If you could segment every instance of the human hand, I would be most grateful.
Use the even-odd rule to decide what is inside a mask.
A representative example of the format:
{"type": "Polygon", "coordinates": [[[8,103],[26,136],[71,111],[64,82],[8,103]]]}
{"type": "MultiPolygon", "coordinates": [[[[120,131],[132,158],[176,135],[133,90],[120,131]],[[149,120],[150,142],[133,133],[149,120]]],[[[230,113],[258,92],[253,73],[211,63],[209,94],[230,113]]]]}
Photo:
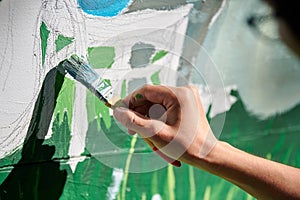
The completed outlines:
{"type": "Polygon", "coordinates": [[[123,100],[129,109],[123,108],[114,108],[114,117],[122,124],[127,127],[130,134],[138,133],[141,137],[146,138],[152,142],[163,153],[175,159],[181,160],[187,163],[193,164],[194,158],[203,158],[212,150],[217,141],[211,130],[204,111],[201,102],[197,89],[192,86],[184,87],[171,87],[146,85],[129,95],[123,100]]]}

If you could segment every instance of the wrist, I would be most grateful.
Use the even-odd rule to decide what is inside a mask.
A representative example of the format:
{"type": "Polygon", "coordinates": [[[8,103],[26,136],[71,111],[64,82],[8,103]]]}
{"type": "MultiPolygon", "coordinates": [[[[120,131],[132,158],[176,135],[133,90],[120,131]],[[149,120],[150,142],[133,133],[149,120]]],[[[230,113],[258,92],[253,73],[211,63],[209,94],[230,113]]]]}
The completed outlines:
{"type": "Polygon", "coordinates": [[[183,161],[203,170],[207,171],[214,174],[218,171],[220,170],[220,168],[224,163],[225,158],[229,152],[230,151],[234,151],[234,149],[232,146],[225,142],[220,141],[216,141],[214,145],[211,149],[210,152],[208,152],[206,156],[202,156],[201,154],[190,154],[189,156],[189,160],[183,161]]]}

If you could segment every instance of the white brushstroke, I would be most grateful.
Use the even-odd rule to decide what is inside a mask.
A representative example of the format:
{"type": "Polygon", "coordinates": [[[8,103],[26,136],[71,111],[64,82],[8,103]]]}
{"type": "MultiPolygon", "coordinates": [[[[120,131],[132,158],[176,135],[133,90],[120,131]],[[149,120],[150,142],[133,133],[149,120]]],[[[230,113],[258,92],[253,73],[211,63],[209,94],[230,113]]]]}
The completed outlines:
{"type": "Polygon", "coordinates": [[[210,29],[219,17],[223,11],[225,6],[227,2],[228,1],[224,0],[223,1],[220,8],[219,8],[217,12],[213,17],[210,22],[208,26],[208,29],[210,29]]]}
{"type": "MultiPolygon", "coordinates": [[[[71,133],[71,138],[69,150],[68,154],[71,157],[77,156],[84,152],[85,144],[85,139],[87,132],[88,127],[87,116],[87,111],[85,106],[86,104],[86,89],[83,85],[78,82],[76,82],[75,97],[73,109],[73,115],[71,133]]],[[[78,160],[75,162],[67,162],[69,163],[73,173],[75,172],[77,164],[84,160],[78,160]]]]}
{"type": "Polygon", "coordinates": [[[113,179],[112,183],[111,184],[108,189],[107,194],[107,199],[110,200],[115,200],[118,193],[119,193],[120,189],[120,188],[124,174],[123,170],[121,169],[114,168],[113,171],[112,175],[113,179]]]}
{"type": "Polygon", "coordinates": [[[162,196],[161,198],[160,194],[154,194],[151,199],[152,200],[162,200],[162,196]]]}
{"type": "Polygon", "coordinates": [[[247,110],[258,117],[265,118],[288,111],[300,103],[300,64],[299,60],[284,44],[279,41],[272,41],[261,38],[247,27],[246,20],[250,13],[266,13],[268,10],[268,6],[259,1],[227,1],[223,17],[216,21],[216,25],[211,28],[205,41],[204,45],[218,67],[224,81],[224,85],[236,85],[240,96],[247,110]],[[240,8],[242,4],[244,9],[240,8]]]}
{"type": "Polygon", "coordinates": [[[237,88],[235,85],[227,86],[223,88],[218,88],[201,85],[196,85],[198,88],[204,110],[207,114],[208,110],[211,105],[211,109],[208,117],[212,118],[219,114],[223,113],[230,110],[231,107],[237,100],[238,99],[230,94],[232,90],[237,90],[237,88]],[[224,96],[224,92],[225,94],[225,99],[224,96]]]}

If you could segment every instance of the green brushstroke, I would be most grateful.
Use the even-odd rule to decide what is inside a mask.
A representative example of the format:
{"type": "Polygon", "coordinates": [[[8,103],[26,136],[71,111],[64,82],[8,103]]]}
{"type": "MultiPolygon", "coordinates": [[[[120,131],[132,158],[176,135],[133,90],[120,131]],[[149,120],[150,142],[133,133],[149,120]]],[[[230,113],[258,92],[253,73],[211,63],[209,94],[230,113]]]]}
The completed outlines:
{"type": "Polygon", "coordinates": [[[42,21],[40,28],[40,37],[41,41],[42,57],[42,66],[44,66],[46,53],[47,45],[47,43],[50,32],[48,29],[47,25],[43,22],[42,21]]]}
{"type": "Polygon", "coordinates": [[[152,84],[155,85],[160,85],[160,80],[159,76],[160,70],[158,70],[158,71],[154,73],[151,77],[152,84]]]}
{"type": "Polygon", "coordinates": [[[236,193],[237,193],[239,188],[236,187],[238,186],[233,185],[228,192],[226,198],[226,200],[232,200],[237,198],[236,193]]]}
{"type": "Polygon", "coordinates": [[[57,39],[55,41],[56,48],[56,52],[59,52],[60,50],[74,42],[74,37],[66,37],[62,35],[58,35],[57,39]]]}
{"type": "Polygon", "coordinates": [[[155,62],[159,60],[168,54],[168,51],[160,50],[162,51],[157,52],[152,59],[151,63],[153,64],[155,62]]]}
{"type": "Polygon", "coordinates": [[[151,196],[155,195],[153,194],[158,194],[158,175],[157,171],[154,171],[152,176],[151,187],[151,196]]]}
{"type": "Polygon", "coordinates": [[[173,166],[169,164],[168,167],[168,199],[171,200],[175,200],[175,176],[173,166]]]}
{"type": "Polygon", "coordinates": [[[113,47],[105,47],[99,46],[101,47],[89,47],[88,50],[88,60],[89,62],[92,67],[97,69],[100,68],[111,68],[112,64],[113,65],[115,57],[115,48],[113,47]]]}
{"type": "Polygon", "coordinates": [[[126,87],[126,80],[123,80],[121,88],[121,97],[122,99],[126,97],[127,92],[126,87]]]}
{"type": "Polygon", "coordinates": [[[194,175],[194,168],[192,166],[188,166],[189,174],[190,191],[190,200],[195,200],[196,198],[196,189],[194,175]]]}
{"type": "Polygon", "coordinates": [[[122,184],[121,195],[121,199],[124,200],[125,200],[125,197],[127,184],[129,172],[129,169],[133,153],[134,153],[134,150],[137,139],[137,135],[134,135],[131,141],[131,145],[129,151],[128,157],[127,158],[125,167],[124,171],[124,175],[122,184]]]}
{"type": "MultiPolygon", "coordinates": [[[[67,112],[68,116],[68,123],[71,124],[73,112],[73,106],[75,98],[75,81],[65,77],[64,80],[64,84],[63,82],[62,88],[57,99],[57,103],[55,108],[54,111],[54,117],[56,117],[59,112],[63,116],[63,112],[67,112]]],[[[62,123],[63,119],[63,117],[62,118],[61,116],[59,123],[62,123]]]]}
{"type": "Polygon", "coordinates": [[[271,153],[269,153],[266,155],[266,159],[271,160],[272,156],[271,153]]]}
{"type": "Polygon", "coordinates": [[[68,116],[68,112],[66,111],[62,113],[57,113],[52,125],[52,135],[50,139],[45,140],[44,144],[55,145],[56,149],[54,156],[54,158],[64,158],[68,157],[68,153],[71,139],[71,124],[68,122],[70,121],[68,116]]]}
{"type": "Polygon", "coordinates": [[[94,94],[89,91],[87,91],[86,101],[86,105],[88,116],[88,122],[91,123],[95,118],[99,119],[102,118],[107,129],[110,129],[111,125],[111,119],[110,112],[109,108],[102,103],[94,94]]]}
{"type": "Polygon", "coordinates": [[[253,200],[255,198],[253,197],[249,194],[247,192],[247,195],[246,200],[253,200]]]}
{"type": "Polygon", "coordinates": [[[144,192],[143,191],[141,200],[146,200],[146,193],[144,192]]]}
{"type": "Polygon", "coordinates": [[[210,200],[211,186],[207,186],[205,189],[203,200],[210,200]]]}

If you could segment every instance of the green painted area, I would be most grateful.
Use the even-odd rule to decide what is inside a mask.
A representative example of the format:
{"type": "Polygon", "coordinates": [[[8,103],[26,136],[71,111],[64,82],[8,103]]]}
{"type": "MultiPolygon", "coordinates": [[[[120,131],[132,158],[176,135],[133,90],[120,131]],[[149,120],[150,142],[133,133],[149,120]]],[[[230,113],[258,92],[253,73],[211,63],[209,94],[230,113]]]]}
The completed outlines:
{"type": "Polygon", "coordinates": [[[68,112],[64,111],[66,112],[61,113],[57,113],[53,122],[52,127],[52,135],[50,139],[45,140],[44,144],[52,145],[55,146],[56,150],[54,155],[53,158],[68,158],[68,153],[70,144],[71,136],[71,125],[69,122],[69,118],[71,118],[72,117],[68,117],[68,112]]]}
{"type": "Polygon", "coordinates": [[[94,94],[89,91],[87,91],[86,101],[86,105],[88,117],[88,122],[90,123],[95,119],[103,119],[105,125],[108,130],[111,126],[111,117],[109,108],[98,99],[94,94]]]}
{"type": "Polygon", "coordinates": [[[151,78],[152,84],[156,85],[160,85],[160,80],[159,76],[160,70],[156,72],[151,76],[151,78]]]}
{"type": "Polygon", "coordinates": [[[64,48],[65,47],[69,45],[74,42],[74,38],[72,37],[66,37],[62,35],[58,35],[57,39],[55,41],[56,48],[56,52],[58,52],[64,48]]]}
{"type": "Polygon", "coordinates": [[[41,42],[42,58],[42,66],[44,66],[46,53],[47,47],[48,38],[50,33],[50,31],[49,31],[47,26],[44,21],[43,23],[42,21],[40,28],[40,36],[41,42]]]}
{"type": "Polygon", "coordinates": [[[79,163],[74,173],[71,172],[71,170],[68,170],[68,174],[67,181],[62,194],[59,200],[80,199],[106,199],[107,195],[107,191],[109,187],[112,182],[112,171],[114,170],[106,166],[96,159],[92,157],[87,157],[84,161],[79,163]]]}
{"type": "Polygon", "coordinates": [[[121,91],[121,95],[120,96],[122,99],[126,97],[127,93],[126,84],[126,80],[123,80],[122,82],[121,91]]]}
{"type": "MultiPolygon", "coordinates": [[[[60,112],[60,115],[62,115],[66,112],[67,112],[68,120],[68,124],[71,124],[73,112],[73,107],[75,96],[75,81],[65,77],[64,80],[64,84],[63,82],[62,88],[56,101],[57,101],[56,106],[54,112],[54,117],[56,117],[60,112]]],[[[59,123],[63,123],[62,122],[64,118],[62,117],[61,117],[59,123]]]]}
{"type": "Polygon", "coordinates": [[[129,174],[128,172],[130,167],[132,156],[134,152],[135,145],[137,140],[137,135],[134,135],[132,139],[131,138],[131,143],[128,156],[127,155],[126,163],[125,167],[124,172],[125,173],[123,179],[121,191],[121,199],[126,199],[126,191],[128,178],[129,174]]]}
{"type": "Polygon", "coordinates": [[[152,59],[151,64],[152,62],[152,64],[166,56],[168,53],[168,51],[160,50],[162,51],[157,52],[152,59]]]}
{"type": "Polygon", "coordinates": [[[99,46],[101,47],[89,47],[88,50],[88,59],[89,63],[92,67],[97,69],[100,68],[111,68],[112,64],[113,65],[115,57],[115,48],[113,47],[105,47],[99,46]]]}

